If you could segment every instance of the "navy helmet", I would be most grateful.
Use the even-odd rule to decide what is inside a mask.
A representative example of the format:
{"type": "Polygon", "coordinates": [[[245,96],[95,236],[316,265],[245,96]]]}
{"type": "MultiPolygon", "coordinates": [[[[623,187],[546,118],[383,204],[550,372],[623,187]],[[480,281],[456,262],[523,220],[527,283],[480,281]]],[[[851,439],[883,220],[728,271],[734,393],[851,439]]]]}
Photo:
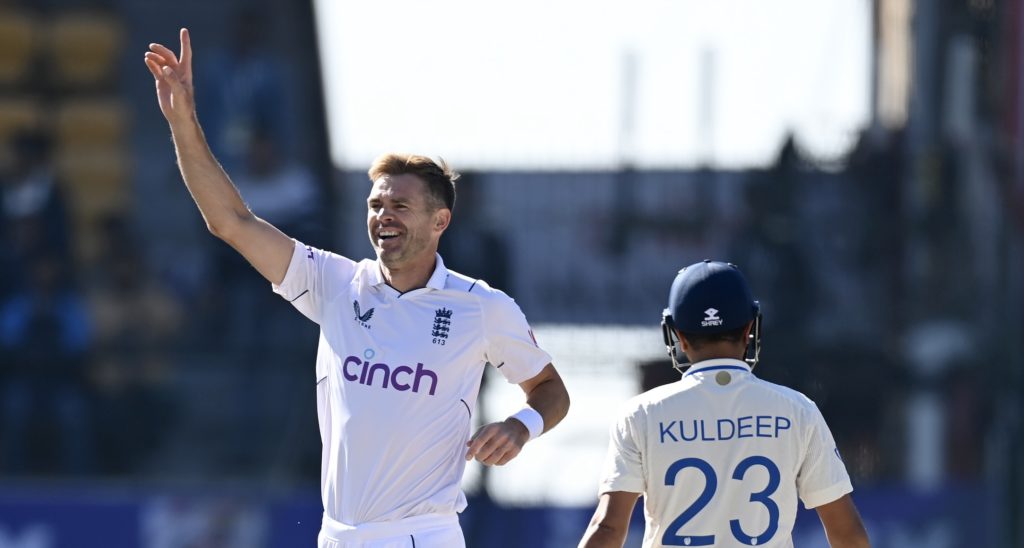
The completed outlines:
{"type": "Polygon", "coordinates": [[[754,298],[745,277],[735,265],[728,263],[706,260],[686,267],[679,271],[671,287],[668,304],[662,315],[662,325],[666,346],[674,366],[678,369],[682,352],[676,339],[675,329],[685,334],[716,334],[739,329],[753,321],[754,325],[750,335],[750,349],[746,361],[753,367],[759,359],[761,332],[761,318],[760,305],[754,298]]]}

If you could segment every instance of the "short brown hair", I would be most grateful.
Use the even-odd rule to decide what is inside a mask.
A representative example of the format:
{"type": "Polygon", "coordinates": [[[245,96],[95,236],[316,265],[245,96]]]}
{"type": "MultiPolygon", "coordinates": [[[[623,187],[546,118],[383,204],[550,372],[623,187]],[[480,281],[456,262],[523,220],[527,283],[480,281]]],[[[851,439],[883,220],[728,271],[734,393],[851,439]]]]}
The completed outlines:
{"type": "Polygon", "coordinates": [[[681,333],[694,349],[698,351],[709,344],[720,342],[730,342],[737,343],[744,342],[744,332],[750,324],[748,323],[739,328],[719,333],[681,333]]]}
{"type": "Polygon", "coordinates": [[[437,208],[444,207],[453,210],[456,196],[455,181],[459,178],[459,174],[451,169],[443,159],[436,162],[427,156],[389,153],[378,157],[370,167],[368,174],[371,181],[375,181],[384,175],[393,175],[412,174],[420,178],[426,185],[431,199],[437,208]]]}

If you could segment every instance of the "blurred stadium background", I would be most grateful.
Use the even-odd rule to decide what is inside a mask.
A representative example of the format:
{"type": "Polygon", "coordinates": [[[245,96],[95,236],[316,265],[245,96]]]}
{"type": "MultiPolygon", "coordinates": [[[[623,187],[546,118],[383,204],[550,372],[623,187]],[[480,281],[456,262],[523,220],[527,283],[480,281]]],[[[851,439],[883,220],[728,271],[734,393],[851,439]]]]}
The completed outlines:
{"type": "MultiPolygon", "coordinates": [[[[570,418],[505,468],[467,471],[470,506],[462,518],[470,548],[574,547],[592,510],[611,410],[623,399],[672,378],[657,331],[659,314],[676,269],[707,256],[732,260],[745,270],[766,310],[766,340],[759,376],[799,389],[818,401],[854,478],[855,496],[877,547],[1024,547],[1024,449],[1022,352],[1024,296],[1024,9],[1020,0],[744,0],[524,1],[499,5],[463,0],[365,2],[238,0],[2,0],[0,10],[0,548],[127,547],[180,548],[312,546],[319,524],[319,442],[312,386],[316,328],[279,299],[253,270],[208,234],[181,184],[142,55],[152,40],[175,46],[178,27],[193,31],[199,115],[214,149],[255,211],[298,239],[358,258],[372,254],[364,233],[365,168],[378,152],[407,151],[443,156],[464,172],[455,223],[443,242],[446,264],[515,295],[565,377],[574,401],[570,418]]],[[[522,397],[498,377],[485,376],[483,418],[503,417],[522,397]]],[[[816,516],[804,511],[794,534],[797,547],[825,546],[816,516]]]]}

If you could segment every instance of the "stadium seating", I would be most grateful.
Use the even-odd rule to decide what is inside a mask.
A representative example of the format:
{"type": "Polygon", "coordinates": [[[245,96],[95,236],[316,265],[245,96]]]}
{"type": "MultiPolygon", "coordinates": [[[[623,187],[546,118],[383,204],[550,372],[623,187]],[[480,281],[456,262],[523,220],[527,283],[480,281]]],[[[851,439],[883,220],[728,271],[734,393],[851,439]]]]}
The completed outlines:
{"type": "Polygon", "coordinates": [[[121,146],[125,140],[127,112],[125,105],[119,99],[111,97],[70,99],[62,103],[57,110],[55,122],[56,140],[59,148],[105,145],[110,146],[121,146]]]}
{"type": "Polygon", "coordinates": [[[82,266],[90,265],[97,256],[101,240],[100,223],[106,216],[124,213],[128,208],[128,190],[130,163],[126,147],[127,117],[125,104],[115,97],[69,99],[61,103],[56,110],[54,128],[57,153],[57,170],[69,203],[72,224],[75,228],[75,247],[76,257],[82,266]]]}
{"type": "Polygon", "coordinates": [[[78,260],[87,264],[96,258],[100,238],[99,223],[107,216],[124,213],[129,207],[127,187],[131,166],[127,151],[123,147],[103,146],[79,146],[58,151],[57,170],[71,209],[72,223],[75,228],[76,255],[78,260]]]}
{"type": "Polygon", "coordinates": [[[18,131],[41,128],[44,118],[43,111],[36,97],[24,95],[0,97],[0,147],[11,139],[18,131]]]}
{"type": "Polygon", "coordinates": [[[124,35],[123,28],[118,20],[100,13],[88,12],[84,13],[65,13],[58,16],[50,23],[48,31],[48,51],[50,62],[52,83],[59,89],[90,88],[102,87],[111,83],[114,79],[115,66],[118,55],[122,50],[124,35]]]}
{"type": "Polygon", "coordinates": [[[10,88],[15,87],[21,87],[27,79],[31,71],[37,39],[38,29],[35,20],[29,15],[16,11],[0,8],[0,87],[10,88]]]}

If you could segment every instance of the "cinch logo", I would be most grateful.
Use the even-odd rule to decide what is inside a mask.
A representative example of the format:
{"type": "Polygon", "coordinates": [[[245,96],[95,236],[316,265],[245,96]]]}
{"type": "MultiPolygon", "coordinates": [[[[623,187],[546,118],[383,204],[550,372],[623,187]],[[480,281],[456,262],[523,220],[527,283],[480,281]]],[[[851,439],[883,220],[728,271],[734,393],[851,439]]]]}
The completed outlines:
{"type": "MultiPolygon", "coordinates": [[[[343,363],[343,375],[346,380],[368,386],[372,386],[377,382],[384,389],[392,388],[398,391],[411,391],[419,394],[422,380],[426,379],[430,381],[429,395],[434,395],[438,379],[436,373],[424,367],[423,363],[417,363],[415,371],[411,366],[401,365],[393,368],[386,363],[373,363],[355,356],[348,356],[343,363]],[[408,384],[411,379],[412,385],[408,384]]],[[[422,386],[426,388],[426,382],[422,386]]]]}
{"type": "Polygon", "coordinates": [[[715,326],[719,326],[723,324],[723,320],[718,316],[719,310],[714,308],[710,308],[704,311],[706,316],[700,324],[704,327],[715,326]]]}

